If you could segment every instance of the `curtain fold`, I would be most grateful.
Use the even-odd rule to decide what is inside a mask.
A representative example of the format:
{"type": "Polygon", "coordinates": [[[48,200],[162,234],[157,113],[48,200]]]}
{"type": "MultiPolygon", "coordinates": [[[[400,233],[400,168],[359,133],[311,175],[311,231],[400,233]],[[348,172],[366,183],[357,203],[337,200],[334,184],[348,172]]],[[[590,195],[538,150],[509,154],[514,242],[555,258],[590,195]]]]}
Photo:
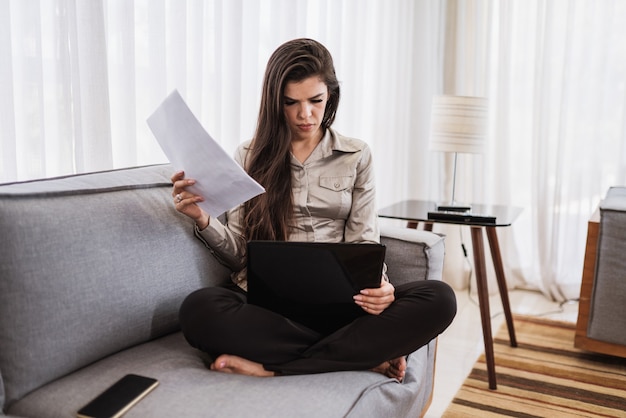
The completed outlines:
{"type": "Polygon", "coordinates": [[[76,53],[72,58],[71,102],[74,119],[76,170],[80,172],[87,171],[104,170],[110,168],[113,164],[113,159],[111,141],[111,121],[109,107],[108,54],[104,28],[104,11],[100,1],[92,1],[86,2],[78,1],[74,3],[76,7],[76,16],[70,22],[76,25],[69,30],[73,35],[70,41],[70,50],[75,47],[76,53]]]}
{"type": "Polygon", "coordinates": [[[5,58],[0,60],[0,104],[0,182],[12,179],[16,179],[18,170],[17,145],[16,140],[17,136],[16,125],[15,121],[16,117],[14,77],[13,72],[13,60],[9,58],[13,49],[13,28],[14,24],[12,16],[9,2],[0,2],[0,51],[5,58]]]}

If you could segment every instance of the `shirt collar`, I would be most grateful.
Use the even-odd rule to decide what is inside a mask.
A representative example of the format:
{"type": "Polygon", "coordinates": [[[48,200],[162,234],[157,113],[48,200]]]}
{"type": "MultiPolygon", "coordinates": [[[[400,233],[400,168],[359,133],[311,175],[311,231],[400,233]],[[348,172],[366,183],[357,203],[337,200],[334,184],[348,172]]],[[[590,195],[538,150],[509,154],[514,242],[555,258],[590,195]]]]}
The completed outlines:
{"type": "Polygon", "coordinates": [[[320,149],[324,158],[332,155],[333,151],[337,151],[347,153],[351,153],[359,151],[361,149],[349,138],[345,137],[341,135],[336,131],[334,129],[328,128],[324,136],[321,141],[320,145],[320,149]]]}

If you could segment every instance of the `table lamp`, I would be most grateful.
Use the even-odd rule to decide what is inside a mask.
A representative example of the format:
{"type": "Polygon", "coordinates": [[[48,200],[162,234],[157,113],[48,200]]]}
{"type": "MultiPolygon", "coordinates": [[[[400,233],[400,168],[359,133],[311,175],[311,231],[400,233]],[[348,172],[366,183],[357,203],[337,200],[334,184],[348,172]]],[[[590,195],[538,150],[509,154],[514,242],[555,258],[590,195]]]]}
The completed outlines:
{"type": "Polygon", "coordinates": [[[471,206],[457,203],[455,199],[457,153],[482,153],[484,148],[487,130],[487,100],[482,97],[476,97],[445,95],[433,97],[431,121],[430,142],[430,150],[454,153],[454,166],[452,192],[452,197],[449,203],[438,206],[437,211],[467,212],[471,210],[471,206]]]}

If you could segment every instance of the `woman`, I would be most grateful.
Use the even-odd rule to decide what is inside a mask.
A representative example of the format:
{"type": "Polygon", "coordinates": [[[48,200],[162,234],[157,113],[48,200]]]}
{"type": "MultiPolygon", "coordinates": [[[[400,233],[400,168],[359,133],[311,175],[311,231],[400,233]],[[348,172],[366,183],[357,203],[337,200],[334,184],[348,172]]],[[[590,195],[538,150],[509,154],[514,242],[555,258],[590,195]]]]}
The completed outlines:
{"type": "Polygon", "coordinates": [[[195,221],[195,233],[219,260],[233,269],[233,285],[201,289],[188,296],[181,307],[180,318],[183,333],[191,345],[210,354],[214,360],[210,369],[222,372],[259,376],[310,373],[344,370],[373,370],[402,381],[406,368],[406,356],[438,335],[450,324],[456,312],[456,301],[451,288],[440,281],[420,281],[395,288],[383,275],[379,288],[366,289],[354,297],[354,302],[368,314],[356,318],[337,318],[335,330],[330,333],[308,328],[262,308],[246,303],[246,242],[250,240],[271,240],[379,243],[372,156],[368,147],[363,141],[342,136],[331,128],[339,104],[340,91],[331,56],[324,46],[310,39],[296,39],[280,46],[269,59],[265,75],[259,117],[254,138],[238,148],[235,158],[255,180],[265,187],[267,192],[229,211],[224,225],[196,205],[204,199],[185,190],[194,180],[185,178],[182,171],[172,176],[175,208],[195,221]]]}

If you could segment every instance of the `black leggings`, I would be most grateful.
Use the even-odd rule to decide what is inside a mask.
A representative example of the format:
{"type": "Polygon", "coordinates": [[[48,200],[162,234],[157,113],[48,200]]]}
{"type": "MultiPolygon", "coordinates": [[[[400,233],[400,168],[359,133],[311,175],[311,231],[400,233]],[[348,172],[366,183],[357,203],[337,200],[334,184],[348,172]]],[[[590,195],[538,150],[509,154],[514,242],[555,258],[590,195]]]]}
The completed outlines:
{"type": "Polygon", "coordinates": [[[327,334],[314,330],[261,307],[247,303],[245,292],[222,287],[203,288],[190,294],[183,303],[180,310],[180,321],[183,333],[190,345],[209,354],[214,358],[222,354],[236,355],[261,364],[268,370],[287,375],[352,370],[368,370],[386,361],[407,355],[426,344],[446,329],[452,321],[456,313],[456,299],[453,290],[444,282],[433,280],[411,282],[395,288],[395,301],[380,315],[363,315],[335,331],[327,334]]]}

